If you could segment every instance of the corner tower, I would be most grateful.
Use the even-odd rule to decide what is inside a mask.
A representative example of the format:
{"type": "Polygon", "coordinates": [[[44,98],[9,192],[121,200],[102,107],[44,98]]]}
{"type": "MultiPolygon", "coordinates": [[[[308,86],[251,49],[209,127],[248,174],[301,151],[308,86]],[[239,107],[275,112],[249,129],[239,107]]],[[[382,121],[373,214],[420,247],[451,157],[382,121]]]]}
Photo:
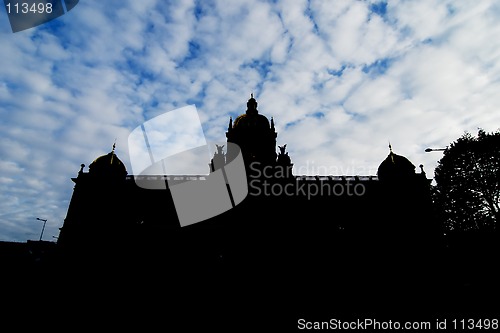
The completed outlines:
{"type": "Polygon", "coordinates": [[[71,179],[75,184],[68,211],[59,235],[57,244],[71,251],[79,251],[83,253],[93,247],[98,250],[107,243],[120,238],[121,233],[126,229],[130,213],[125,209],[116,209],[116,207],[123,207],[124,203],[128,202],[126,187],[127,170],[124,164],[115,153],[115,143],[110,153],[97,157],[89,166],[89,172],[84,172],[85,165],[81,163],[81,167],[77,177],[71,179]],[[92,243],[92,246],[86,245],[92,243]]]}

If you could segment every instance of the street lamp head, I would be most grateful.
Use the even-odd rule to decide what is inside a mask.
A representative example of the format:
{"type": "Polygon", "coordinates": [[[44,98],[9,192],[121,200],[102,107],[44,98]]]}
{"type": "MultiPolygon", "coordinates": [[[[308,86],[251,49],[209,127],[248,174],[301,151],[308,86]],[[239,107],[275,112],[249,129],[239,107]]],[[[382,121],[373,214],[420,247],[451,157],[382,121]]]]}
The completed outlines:
{"type": "Polygon", "coordinates": [[[436,149],[431,148],[427,148],[426,150],[425,148],[425,152],[440,151],[444,151],[448,148],[434,148],[436,149]]]}

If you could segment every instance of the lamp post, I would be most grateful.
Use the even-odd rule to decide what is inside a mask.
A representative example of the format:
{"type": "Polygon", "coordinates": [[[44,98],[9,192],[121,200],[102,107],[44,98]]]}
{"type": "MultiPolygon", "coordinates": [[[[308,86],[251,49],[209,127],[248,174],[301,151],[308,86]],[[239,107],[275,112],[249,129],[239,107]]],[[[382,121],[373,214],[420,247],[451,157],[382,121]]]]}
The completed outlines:
{"type": "Polygon", "coordinates": [[[36,219],[40,221],[43,221],[44,222],[41,232],[39,241],[43,240],[42,239],[43,234],[44,230],[47,220],[48,219],[41,219],[37,217],[36,219]]]}
{"type": "Polygon", "coordinates": [[[425,149],[425,152],[440,151],[444,151],[448,148],[429,148],[425,149]]]}

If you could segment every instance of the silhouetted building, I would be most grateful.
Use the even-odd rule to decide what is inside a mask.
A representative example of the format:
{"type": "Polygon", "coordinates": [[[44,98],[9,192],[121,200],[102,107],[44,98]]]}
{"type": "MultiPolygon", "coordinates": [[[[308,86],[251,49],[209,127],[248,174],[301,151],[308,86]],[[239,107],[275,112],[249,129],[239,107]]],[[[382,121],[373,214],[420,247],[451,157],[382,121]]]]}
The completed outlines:
{"type": "Polygon", "coordinates": [[[360,256],[364,260],[378,251],[386,251],[384,255],[390,257],[397,247],[398,254],[404,251],[420,252],[437,233],[431,214],[430,183],[423,171],[416,174],[414,165],[404,157],[391,152],[378,168],[378,175],[292,175],[293,164],[284,144],[276,151],[277,135],[273,121],[258,112],[256,99],[252,96],[248,101],[245,113],[230,121],[226,134],[228,145],[226,153],[220,145],[210,164],[210,173],[215,170],[214,164],[225,165],[237,155],[229,143],[237,144],[241,149],[248,176],[248,196],[237,206],[208,220],[181,228],[169,189],[153,190],[137,186],[136,182],[156,182],[162,178],[166,184],[187,181],[204,182],[207,175],[160,175],[146,176],[128,175],[124,165],[112,150],[109,154],[99,157],[90,164],[88,173],[82,167],[74,181],[75,187],[66,218],[58,239],[58,244],[68,255],[91,260],[97,259],[132,261],[141,259],[178,262],[195,261],[211,265],[224,259],[224,264],[248,262],[295,261],[301,258],[318,262],[328,259],[334,252],[360,256]]]}
{"type": "MultiPolygon", "coordinates": [[[[248,100],[246,112],[229,122],[226,145],[218,145],[205,175],[130,175],[114,150],[95,159],[85,173],[83,163],[74,182],[74,190],[55,249],[44,244],[3,245],[13,255],[2,258],[4,262],[23,260],[36,268],[40,259],[51,264],[38,277],[45,276],[44,283],[52,281],[59,289],[58,302],[66,313],[77,317],[89,310],[78,312],[73,309],[87,302],[109,316],[109,304],[136,319],[139,311],[148,320],[156,313],[169,324],[191,325],[194,320],[206,327],[229,328],[231,332],[240,327],[296,329],[296,320],[303,317],[326,319],[340,315],[355,320],[385,314],[382,318],[399,319],[398,315],[427,313],[426,320],[435,310],[458,311],[483,308],[478,302],[482,297],[469,292],[457,277],[460,270],[460,253],[451,255],[444,249],[438,224],[433,215],[430,184],[421,165],[419,174],[408,159],[391,151],[382,161],[376,175],[296,175],[292,173],[293,162],[283,143],[276,154],[277,136],[273,121],[258,112],[257,101],[252,97],[248,100]],[[238,151],[232,144],[239,146],[247,174],[248,194],[243,201],[221,214],[200,222],[181,227],[173,198],[174,186],[193,182],[201,184],[221,169],[231,198],[230,164],[237,159],[238,151]]],[[[204,203],[193,201],[193,208],[204,203]]]]}

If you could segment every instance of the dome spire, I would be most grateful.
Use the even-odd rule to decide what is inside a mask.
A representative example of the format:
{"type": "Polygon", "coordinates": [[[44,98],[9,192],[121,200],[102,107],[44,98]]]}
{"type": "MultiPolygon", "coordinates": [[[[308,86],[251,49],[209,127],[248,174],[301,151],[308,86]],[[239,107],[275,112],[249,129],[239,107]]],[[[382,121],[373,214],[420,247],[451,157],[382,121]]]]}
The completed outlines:
{"type": "Polygon", "coordinates": [[[390,142],[390,139],[389,141],[389,145],[388,145],[390,152],[389,154],[391,158],[392,163],[394,163],[394,159],[393,154],[392,146],[390,142]]]}
{"type": "Polygon", "coordinates": [[[247,109],[246,113],[249,114],[258,114],[257,106],[258,104],[254,96],[253,91],[251,94],[251,98],[248,100],[247,105],[247,109]]]}
{"type": "Polygon", "coordinates": [[[112,146],[112,150],[111,155],[110,164],[113,164],[113,158],[115,154],[116,142],[116,137],[115,140],[112,146]]]}

